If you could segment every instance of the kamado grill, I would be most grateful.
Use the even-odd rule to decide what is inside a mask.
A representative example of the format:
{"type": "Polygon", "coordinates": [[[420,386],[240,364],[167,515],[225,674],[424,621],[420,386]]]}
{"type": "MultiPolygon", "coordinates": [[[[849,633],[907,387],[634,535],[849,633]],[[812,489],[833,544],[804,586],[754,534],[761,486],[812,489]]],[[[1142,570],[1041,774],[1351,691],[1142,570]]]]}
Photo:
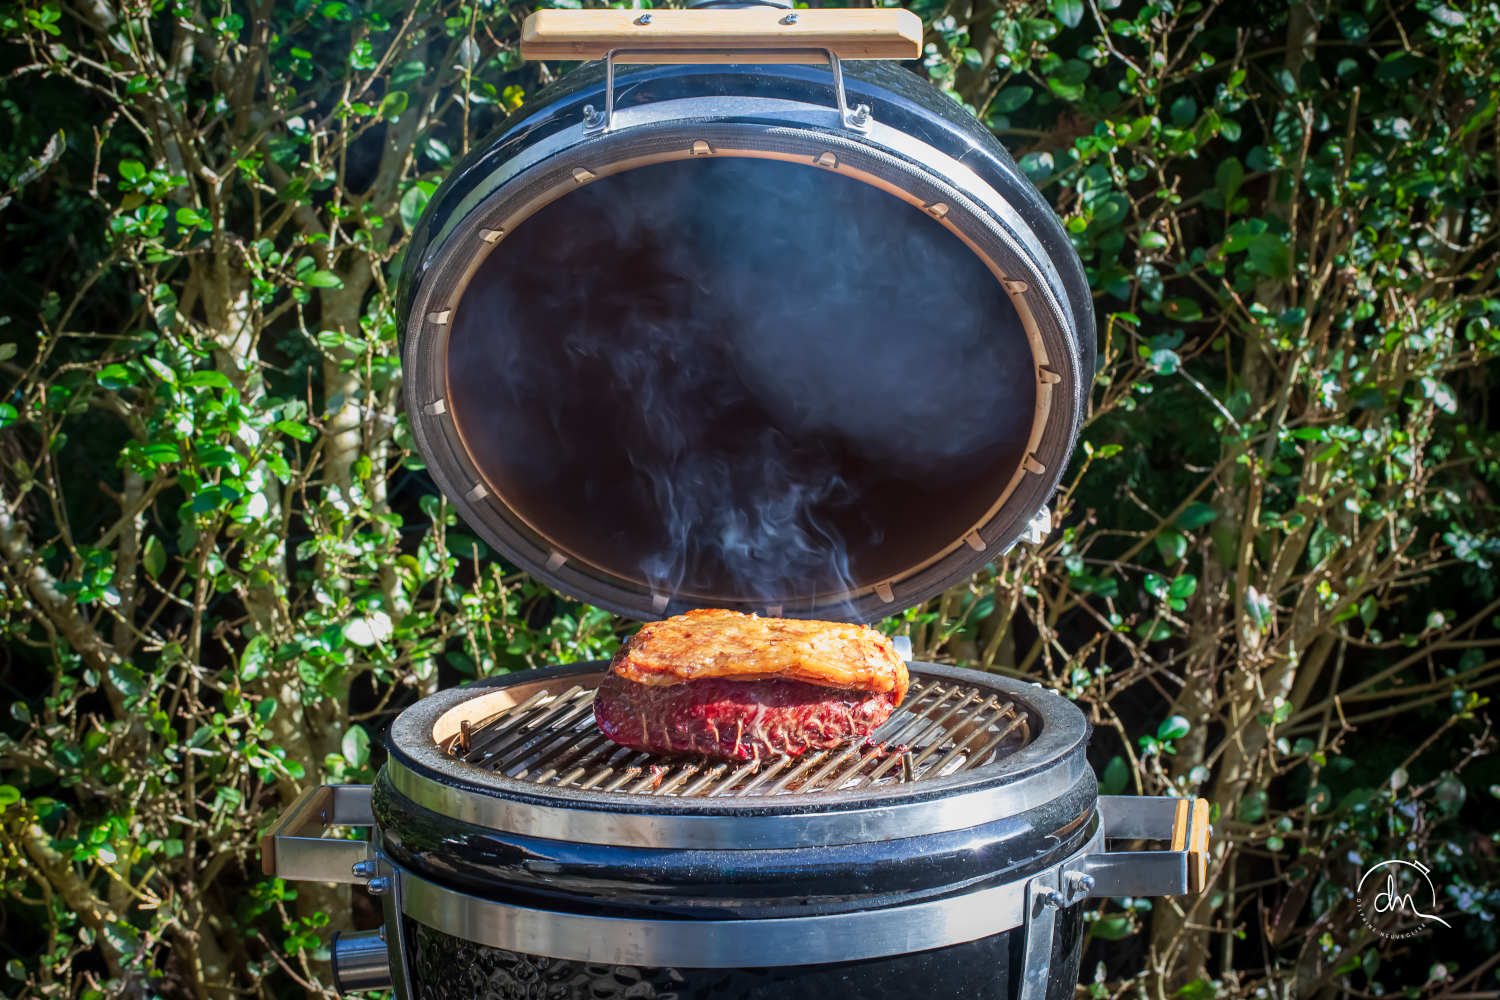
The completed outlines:
{"type": "MultiPolygon", "coordinates": [[[[523,56],[596,60],[545,89],[457,169],[430,203],[405,259],[403,371],[412,429],[434,479],[471,526],[506,557],[559,590],[640,620],[703,606],[829,620],[870,620],[917,605],[1051,524],[1046,508],[1077,437],[1093,369],[1093,313],[1082,269],[1054,215],[987,130],[914,74],[876,61],[920,55],[921,23],[899,9],[789,11],[766,5],[691,11],[538,11],[523,27],[523,56]]],[[[1193,893],[1204,887],[1209,829],[1203,800],[1102,796],[1084,755],[1090,727],[1079,708],[1038,686],[937,664],[913,663],[906,701],[867,741],[842,748],[742,762],[654,756],[613,745],[595,728],[591,701],[607,665],[593,662],[488,680],[428,697],[402,712],[387,734],[388,760],[373,785],[311,788],[283,816],[264,842],[265,871],[288,878],[364,884],[385,906],[381,930],[335,937],[331,955],[340,991],[393,988],[399,998],[649,998],[951,997],[1020,1000],[1070,996],[1077,982],[1086,898],[1193,893]],[[349,825],[374,827],[368,841],[322,836],[349,825]]]]}

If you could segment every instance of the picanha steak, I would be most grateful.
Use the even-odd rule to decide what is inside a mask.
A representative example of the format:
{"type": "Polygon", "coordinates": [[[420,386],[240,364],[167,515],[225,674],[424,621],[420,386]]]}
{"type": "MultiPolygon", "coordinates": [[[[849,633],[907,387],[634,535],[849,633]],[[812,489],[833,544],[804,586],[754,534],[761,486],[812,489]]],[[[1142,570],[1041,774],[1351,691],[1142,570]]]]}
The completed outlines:
{"type": "Polygon", "coordinates": [[[908,688],[908,672],[889,639],[867,626],[754,616],[725,610],[695,610],[645,626],[621,647],[595,697],[594,712],[599,729],[616,744],[656,753],[697,753],[723,759],[746,760],[773,754],[798,755],[806,750],[834,747],[868,735],[899,705],[908,688]]]}

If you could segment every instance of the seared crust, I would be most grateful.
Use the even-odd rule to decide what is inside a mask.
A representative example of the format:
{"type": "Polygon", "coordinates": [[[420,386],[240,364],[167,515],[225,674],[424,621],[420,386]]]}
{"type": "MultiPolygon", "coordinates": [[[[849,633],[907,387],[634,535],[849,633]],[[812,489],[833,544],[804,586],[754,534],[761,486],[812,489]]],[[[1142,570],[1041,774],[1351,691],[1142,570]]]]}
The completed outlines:
{"type": "Polygon", "coordinates": [[[623,645],[610,665],[616,676],[644,685],[674,685],[707,678],[722,678],[745,681],[777,678],[842,689],[880,693],[894,692],[893,704],[899,704],[908,689],[907,666],[896,653],[891,640],[868,626],[794,619],[766,618],[720,609],[700,609],[646,625],[623,645]]]}

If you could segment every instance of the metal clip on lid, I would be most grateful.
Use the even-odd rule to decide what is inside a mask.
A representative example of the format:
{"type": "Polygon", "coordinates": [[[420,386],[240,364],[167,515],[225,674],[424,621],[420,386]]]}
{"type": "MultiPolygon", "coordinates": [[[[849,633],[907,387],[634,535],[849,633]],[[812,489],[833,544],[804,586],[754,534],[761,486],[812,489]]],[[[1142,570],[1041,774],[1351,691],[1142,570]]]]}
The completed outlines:
{"type": "Polygon", "coordinates": [[[891,8],[854,10],[822,9],[785,13],[780,7],[756,6],[726,10],[668,10],[639,15],[627,10],[537,11],[528,16],[522,27],[521,52],[523,59],[603,59],[605,63],[605,106],[601,111],[588,104],[584,109],[586,131],[599,133],[614,128],[615,65],[619,62],[660,64],[785,63],[828,62],[833,75],[833,86],[840,122],[849,129],[867,132],[871,119],[869,106],[848,107],[841,66],[843,59],[916,59],[922,54],[921,19],[909,11],[891,8]]]}

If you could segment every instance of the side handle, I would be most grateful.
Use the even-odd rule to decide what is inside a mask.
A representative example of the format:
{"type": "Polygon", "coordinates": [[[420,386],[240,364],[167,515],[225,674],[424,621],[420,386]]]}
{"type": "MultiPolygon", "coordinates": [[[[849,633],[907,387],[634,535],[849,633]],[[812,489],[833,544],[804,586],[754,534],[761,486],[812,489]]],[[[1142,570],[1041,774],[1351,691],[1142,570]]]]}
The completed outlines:
{"type": "Polygon", "coordinates": [[[1099,897],[1179,895],[1202,892],[1206,885],[1211,831],[1208,800],[1141,796],[1099,796],[1098,808],[1106,840],[1147,839],[1165,841],[1171,846],[1166,850],[1128,851],[1105,851],[1085,856],[1082,860],[1084,872],[1092,881],[1087,895],[1099,897]]]}
{"type": "Polygon", "coordinates": [[[370,844],[365,840],[331,839],[322,837],[323,832],[335,827],[373,826],[370,785],[319,785],[306,789],[281,816],[261,840],[262,869],[265,874],[291,880],[362,884],[374,874],[374,864],[366,864],[370,856],[370,844]]]}

